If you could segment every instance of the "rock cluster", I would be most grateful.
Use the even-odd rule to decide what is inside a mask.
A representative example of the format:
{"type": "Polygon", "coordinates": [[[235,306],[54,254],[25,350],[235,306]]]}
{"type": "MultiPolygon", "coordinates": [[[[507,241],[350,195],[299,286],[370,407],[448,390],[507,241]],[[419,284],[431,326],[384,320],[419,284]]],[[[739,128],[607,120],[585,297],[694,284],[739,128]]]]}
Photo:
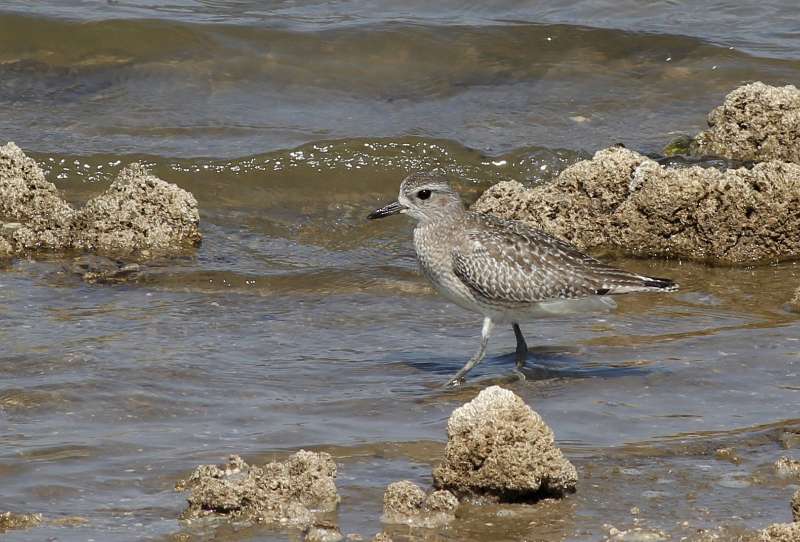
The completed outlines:
{"type": "MultiPolygon", "coordinates": [[[[454,520],[460,496],[474,501],[532,503],[542,498],[561,496],[576,489],[577,471],[555,446],[552,430],[512,391],[495,386],[483,390],[475,399],[452,412],[448,425],[448,440],[444,460],[433,472],[435,489],[427,493],[415,483],[405,480],[392,483],[385,490],[382,522],[418,528],[440,528],[454,520]]],[[[187,520],[213,515],[223,516],[234,520],[272,524],[304,531],[306,541],[330,542],[344,538],[335,526],[321,523],[313,512],[334,510],[339,501],[335,484],[336,466],[330,455],[301,450],[283,462],[273,462],[261,467],[250,465],[234,454],[225,465],[201,465],[187,478],[176,483],[176,490],[189,492],[188,505],[181,517],[187,520]]],[[[374,541],[392,541],[388,533],[382,532],[375,536],[374,541]]]]}
{"type": "Polygon", "coordinates": [[[576,470],[555,445],[553,433],[537,413],[530,409],[515,393],[497,386],[492,386],[481,391],[477,397],[453,412],[448,423],[448,439],[443,462],[433,470],[434,488],[448,490],[459,497],[492,502],[533,502],[546,497],[559,497],[575,491],[577,480],[576,470]]]}
{"type": "Polygon", "coordinates": [[[489,188],[473,206],[473,210],[521,221],[568,241],[583,249],[608,249],[635,255],[681,258],[728,265],[778,261],[800,257],[800,165],[774,161],[758,164],[751,169],[743,168],[723,171],[703,167],[669,168],[635,152],[618,147],[598,151],[592,159],[580,162],[566,169],[553,182],[527,189],[517,182],[502,182],[489,188]]]}
{"type": "Polygon", "coordinates": [[[709,129],[697,135],[690,148],[693,153],[721,156],[737,160],[756,161],[781,160],[800,164],[800,91],[794,86],[775,87],[756,82],[737,88],[727,95],[723,104],[713,110],[708,117],[709,129]]]}
{"type": "Polygon", "coordinates": [[[444,490],[434,491],[426,495],[425,491],[417,485],[410,481],[405,480],[392,483],[388,486],[384,496],[384,510],[382,521],[389,523],[401,523],[416,527],[422,527],[433,528],[445,525],[455,518],[454,512],[458,506],[458,500],[451,492],[444,490]]]}
{"type": "Polygon", "coordinates": [[[182,519],[191,519],[213,514],[228,516],[233,519],[264,523],[272,523],[306,530],[314,524],[313,510],[329,511],[335,508],[340,500],[335,486],[336,466],[329,454],[301,450],[282,462],[271,462],[261,467],[249,465],[237,456],[232,456],[224,466],[201,465],[186,479],[177,483],[176,490],[189,491],[188,506],[182,515],[182,519]]]}
{"type": "Polygon", "coordinates": [[[201,239],[197,203],[192,194],[152,175],[140,165],[133,164],[123,170],[105,192],[92,199],[82,209],[75,209],[61,197],[54,185],[45,179],[42,169],[13,143],[0,147],[0,257],[36,251],[82,250],[111,255],[127,255],[149,251],[168,253],[196,245],[201,239]]]}

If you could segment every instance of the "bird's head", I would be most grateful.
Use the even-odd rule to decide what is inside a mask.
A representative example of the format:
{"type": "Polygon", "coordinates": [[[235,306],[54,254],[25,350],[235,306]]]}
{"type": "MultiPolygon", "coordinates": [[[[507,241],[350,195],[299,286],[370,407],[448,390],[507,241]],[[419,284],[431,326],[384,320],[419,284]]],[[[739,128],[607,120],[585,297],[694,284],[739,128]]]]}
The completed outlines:
{"type": "Polygon", "coordinates": [[[367,218],[372,219],[381,218],[399,213],[404,213],[421,222],[436,220],[457,216],[465,211],[460,197],[443,174],[419,172],[410,174],[402,181],[397,201],[391,203],[372,212],[367,218]]]}

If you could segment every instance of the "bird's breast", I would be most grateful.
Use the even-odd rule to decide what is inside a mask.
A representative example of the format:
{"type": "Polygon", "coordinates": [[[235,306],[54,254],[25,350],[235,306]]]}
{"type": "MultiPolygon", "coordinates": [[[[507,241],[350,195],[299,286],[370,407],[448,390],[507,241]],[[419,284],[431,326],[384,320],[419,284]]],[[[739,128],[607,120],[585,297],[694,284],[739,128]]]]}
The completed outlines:
{"type": "Polygon", "coordinates": [[[414,231],[414,245],[418,261],[423,274],[436,285],[441,282],[449,272],[452,273],[452,256],[447,244],[442,238],[443,232],[437,232],[434,228],[423,226],[418,226],[414,231]]]}
{"type": "Polygon", "coordinates": [[[414,230],[414,245],[421,271],[430,281],[439,293],[451,301],[469,310],[477,312],[482,312],[481,308],[473,293],[456,275],[453,270],[452,250],[454,245],[452,236],[456,234],[444,228],[439,229],[430,227],[419,226],[414,230]]]}

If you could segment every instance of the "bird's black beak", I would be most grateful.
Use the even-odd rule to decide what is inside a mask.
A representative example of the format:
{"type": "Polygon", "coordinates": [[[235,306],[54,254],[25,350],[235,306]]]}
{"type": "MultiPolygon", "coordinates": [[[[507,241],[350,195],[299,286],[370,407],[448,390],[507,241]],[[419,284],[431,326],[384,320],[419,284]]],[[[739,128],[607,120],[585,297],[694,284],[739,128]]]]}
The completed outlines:
{"type": "Polygon", "coordinates": [[[396,201],[389,204],[374,211],[367,216],[368,219],[375,219],[382,218],[396,214],[401,212],[407,208],[407,207],[396,201]]]}

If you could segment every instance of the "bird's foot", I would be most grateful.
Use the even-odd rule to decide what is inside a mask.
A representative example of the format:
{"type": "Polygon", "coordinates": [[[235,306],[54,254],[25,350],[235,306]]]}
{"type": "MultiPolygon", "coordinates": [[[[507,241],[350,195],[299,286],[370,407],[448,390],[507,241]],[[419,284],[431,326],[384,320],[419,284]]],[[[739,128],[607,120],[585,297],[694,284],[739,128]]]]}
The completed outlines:
{"type": "Polygon", "coordinates": [[[523,382],[527,380],[527,378],[519,366],[513,370],[514,374],[517,376],[518,380],[523,382]]]}

